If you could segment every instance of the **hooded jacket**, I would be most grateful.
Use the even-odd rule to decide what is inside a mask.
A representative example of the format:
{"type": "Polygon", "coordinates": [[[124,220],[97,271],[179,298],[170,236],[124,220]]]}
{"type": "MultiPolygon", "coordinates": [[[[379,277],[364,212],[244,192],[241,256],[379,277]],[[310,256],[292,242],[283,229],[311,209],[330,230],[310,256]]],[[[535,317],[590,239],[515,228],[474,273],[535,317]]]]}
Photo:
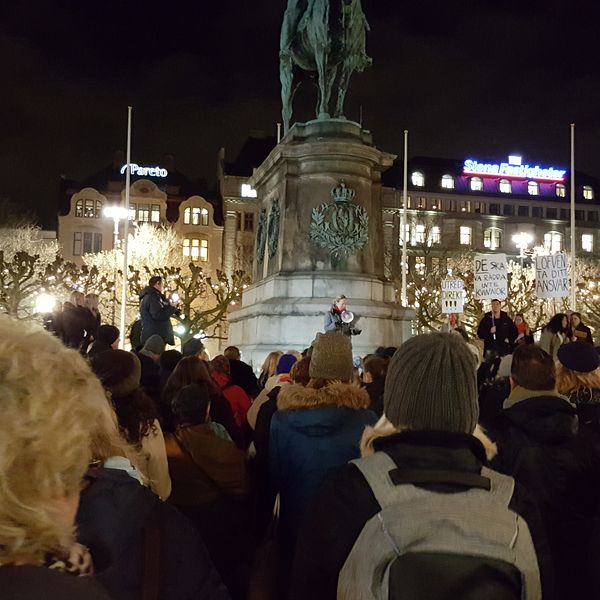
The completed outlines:
{"type": "Polygon", "coordinates": [[[517,482],[526,487],[538,506],[547,532],[555,565],[561,565],[555,572],[562,598],[586,597],[584,592],[576,586],[584,584],[585,576],[578,555],[587,551],[590,523],[600,502],[600,485],[596,453],[584,437],[578,434],[578,422],[576,409],[563,397],[551,392],[535,392],[516,387],[505,402],[503,411],[490,426],[488,433],[498,446],[498,455],[492,462],[493,468],[514,477],[517,482]]]}
{"type": "Polygon", "coordinates": [[[166,297],[157,288],[148,285],[139,295],[140,301],[140,318],[142,323],[141,344],[143,345],[151,335],[157,334],[161,336],[167,345],[174,345],[174,340],[173,329],[170,318],[179,311],[171,305],[166,297]]]}
{"type": "Polygon", "coordinates": [[[360,456],[359,443],[365,427],[376,423],[376,415],[367,408],[371,402],[365,390],[351,384],[335,383],[320,389],[310,388],[297,384],[282,387],[277,400],[278,409],[271,421],[269,448],[269,477],[273,492],[279,493],[281,502],[280,515],[284,549],[291,553],[300,521],[317,489],[329,469],[344,464],[360,456]]]}
{"type": "Polygon", "coordinates": [[[124,471],[116,469],[99,468],[91,471],[88,477],[89,485],[82,493],[76,520],[79,533],[78,540],[89,548],[93,558],[97,578],[114,600],[133,600],[142,596],[146,528],[150,522],[158,523],[161,532],[159,549],[162,570],[160,578],[160,599],[165,600],[190,600],[200,598],[228,599],[229,595],[213,566],[206,550],[191,523],[171,506],[162,502],[147,488],[143,486],[124,471]]]}
{"type": "MultiPolygon", "coordinates": [[[[289,600],[309,599],[314,600],[336,600],[339,573],[365,524],[381,509],[363,475],[354,464],[346,464],[328,474],[310,506],[300,532],[296,549],[289,600]]],[[[387,453],[400,469],[436,470],[479,473],[486,462],[486,454],[481,442],[471,435],[442,432],[408,431],[374,439],[373,451],[387,453]]],[[[517,483],[509,508],[524,518],[529,527],[537,554],[545,600],[552,598],[552,567],[545,535],[536,506],[521,487],[517,483]]],[[[453,493],[464,490],[451,485],[429,484],[426,489],[442,493],[453,493]]]]}

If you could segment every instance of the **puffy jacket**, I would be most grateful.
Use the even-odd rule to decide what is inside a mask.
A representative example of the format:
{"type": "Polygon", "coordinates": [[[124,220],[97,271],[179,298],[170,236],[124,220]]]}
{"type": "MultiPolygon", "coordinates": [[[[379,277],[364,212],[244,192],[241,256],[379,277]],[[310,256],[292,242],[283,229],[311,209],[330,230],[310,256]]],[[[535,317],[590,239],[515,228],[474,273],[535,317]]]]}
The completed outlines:
{"type": "Polygon", "coordinates": [[[298,527],[310,501],[329,469],[342,465],[359,456],[359,442],[366,426],[374,424],[377,419],[375,414],[367,408],[371,402],[365,390],[349,384],[338,383],[319,389],[309,388],[296,384],[282,387],[277,400],[278,411],[272,417],[269,445],[269,478],[273,493],[279,493],[281,502],[280,519],[285,553],[292,554],[298,527]]]}
{"type": "Polygon", "coordinates": [[[142,322],[141,344],[143,345],[151,335],[157,334],[161,336],[167,345],[174,345],[174,340],[173,329],[170,318],[179,311],[171,305],[166,297],[153,287],[147,286],[140,294],[140,318],[142,322]]]}

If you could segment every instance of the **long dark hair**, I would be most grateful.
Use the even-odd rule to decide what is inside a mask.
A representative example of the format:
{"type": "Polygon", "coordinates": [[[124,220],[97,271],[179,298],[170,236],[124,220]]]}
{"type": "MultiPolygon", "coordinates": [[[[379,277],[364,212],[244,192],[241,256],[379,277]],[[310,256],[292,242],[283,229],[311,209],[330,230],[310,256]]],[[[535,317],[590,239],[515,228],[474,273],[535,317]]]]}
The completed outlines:
{"type": "Polygon", "coordinates": [[[153,402],[139,387],[132,392],[124,396],[111,399],[118,419],[119,427],[125,438],[131,445],[139,445],[144,437],[148,435],[151,431],[156,432],[154,422],[157,418],[157,413],[153,402]]]}
{"type": "Polygon", "coordinates": [[[568,319],[566,314],[562,313],[557,313],[552,317],[548,323],[545,328],[546,329],[553,333],[560,333],[558,332],[564,333],[567,331],[568,323],[568,319]],[[563,319],[567,319],[567,327],[564,327],[562,323],[563,319]]]}
{"type": "Polygon", "coordinates": [[[179,391],[184,387],[188,385],[205,383],[208,387],[211,396],[218,395],[220,391],[214,382],[204,361],[195,356],[189,356],[181,359],[169,377],[162,395],[162,401],[169,406],[172,400],[179,391]]]}

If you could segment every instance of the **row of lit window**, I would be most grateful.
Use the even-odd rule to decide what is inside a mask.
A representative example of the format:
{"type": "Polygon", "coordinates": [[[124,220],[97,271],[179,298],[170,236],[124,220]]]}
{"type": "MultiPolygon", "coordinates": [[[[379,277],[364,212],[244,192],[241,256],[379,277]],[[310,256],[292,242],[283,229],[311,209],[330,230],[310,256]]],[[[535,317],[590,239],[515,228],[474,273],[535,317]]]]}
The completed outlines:
{"type": "MultiPolygon", "coordinates": [[[[448,198],[432,198],[420,197],[412,198],[408,196],[407,201],[407,208],[411,210],[441,210],[447,212],[473,212],[477,214],[483,214],[553,219],[570,220],[570,210],[553,206],[537,206],[505,204],[483,201],[459,200],[448,198]]],[[[598,222],[600,214],[595,210],[589,210],[587,214],[587,221],[598,222]]],[[[578,208],[575,212],[575,220],[582,221],[586,220],[586,211],[578,208]]]]}
{"type": "MultiPolygon", "coordinates": [[[[483,178],[475,176],[469,178],[469,186],[472,191],[483,191],[483,178]]],[[[416,171],[411,174],[411,180],[414,187],[423,187],[425,184],[425,178],[422,172],[416,171]]],[[[441,180],[441,187],[444,189],[455,189],[455,184],[454,177],[448,174],[444,174],[441,180]]],[[[504,178],[499,180],[499,191],[502,193],[512,193],[512,182],[508,179],[504,178]]],[[[528,195],[539,195],[539,185],[537,181],[529,180],[527,186],[528,195]]],[[[562,198],[566,197],[566,189],[564,184],[560,183],[555,183],[555,195],[562,198]]],[[[593,200],[594,196],[593,188],[590,186],[583,186],[583,197],[587,200],[593,200]]]]}
{"type": "Polygon", "coordinates": [[[209,223],[209,213],[208,209],[204,208],[196,207],[189,207],[184,210],[184,224],[189,225],[189,224],[207,226],[209,223]]]}
{"type": "MultiPolygon", "coordinates": [[[[413,226],[406,224],[406,230],[407,240],[412,245],[436,245],[441,243],[441,231],[439,226],[431,226],[428,230],[424,224],[417,224],[413,226]]],[[[502,230],[498,228],[493,227],[484,230],[484,247],[494,251],[502,247],[502,230]]],[[[544,234],[544,245],[545,249],[551,252],[560,252],[563,248],[563,235],[559,232],[551,231],[544,234]]],[[[468,246],[472,245],[473,239],[473,229],[469,226],[460,226],[459,231],[459,244],[468,246]]],[[[581,239],[581,247],[584,252],[593,252],[594,244],[593,234],[582,234],[581,239]]],[[[400,237],[400,245],[403,241],[400,237]]]]}

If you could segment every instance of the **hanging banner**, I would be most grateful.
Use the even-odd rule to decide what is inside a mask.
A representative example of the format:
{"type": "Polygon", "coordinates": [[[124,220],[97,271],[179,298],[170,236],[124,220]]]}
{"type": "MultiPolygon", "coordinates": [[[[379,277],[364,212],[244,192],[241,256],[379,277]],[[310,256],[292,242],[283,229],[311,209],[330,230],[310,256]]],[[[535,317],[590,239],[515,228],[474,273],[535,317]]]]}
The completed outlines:
{"type": "Polygon", "coordinates": [[[476,254],[474,264],[474,288],[475,298],[485,300],[490,300],[494,299],[503,300],[508,296],[508,283],[507,262],[505,254],[476,254]]]}
{"type": "Polygon", "coordinates": [[[462,314],[464,311],[464,282],[459,279],[444,279],[441,283],[441,301],[442,313],[447,315],[453,313],[462,314]]]}
{"type": "Polygon", "coordinates": [[[536,296],[539,298],[561,298],[569,296],[569,279],[567,258],[566,253],[559,253],[554,255],[540,256],[535,256],[536,274],[536,296]]]}

